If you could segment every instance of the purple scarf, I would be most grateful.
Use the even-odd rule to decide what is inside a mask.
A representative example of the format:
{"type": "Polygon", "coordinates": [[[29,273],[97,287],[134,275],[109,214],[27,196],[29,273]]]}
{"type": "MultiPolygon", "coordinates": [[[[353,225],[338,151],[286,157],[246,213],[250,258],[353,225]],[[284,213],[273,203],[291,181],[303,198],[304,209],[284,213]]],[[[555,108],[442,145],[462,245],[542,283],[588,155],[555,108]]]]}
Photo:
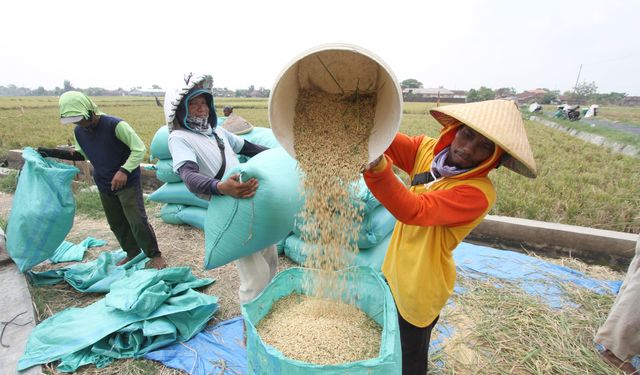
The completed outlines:
{"type": "Polygon", "coordinates": [[[450,145],[436,155],[432,163],[431,172],[437,177],[447,177],[454,176],[468,171],[471,169],[460,169],[454,166],[450,166],[445,164],[446,159],[448,154],[450,150],[450,145]]]}

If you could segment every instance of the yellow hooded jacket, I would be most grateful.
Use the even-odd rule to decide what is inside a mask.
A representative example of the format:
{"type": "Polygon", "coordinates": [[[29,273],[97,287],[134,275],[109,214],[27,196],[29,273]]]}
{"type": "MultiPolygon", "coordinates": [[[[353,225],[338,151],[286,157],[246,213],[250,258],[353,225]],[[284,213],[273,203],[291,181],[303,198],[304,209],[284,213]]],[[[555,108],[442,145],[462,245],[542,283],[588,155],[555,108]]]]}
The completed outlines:
{"type": "Polygon", "coordinates": [[[438,179],[427,184],[412,186],[408,189],[394,175],[391,166],[395,165],[409,174],[412,180],[415,175],[430,170],[434,156],[453,142],[458,126],[444,127],[438,139],[422,136],[412,137],[399,133],[386,152],[381,162],[373,169],[364,174],[366,183],[374,195],[394,216],[397,220],[382,268],[395,300],[399,312],[406,321],[417,327],[426,327],[437,317],[453,291],[456,273],[452,250],[481,222],[495,202],[496,192],[487,175],[498,163],[504,151],[500,147],[496,147],[493,155],[474,169],[455,176],[438,179]]]}

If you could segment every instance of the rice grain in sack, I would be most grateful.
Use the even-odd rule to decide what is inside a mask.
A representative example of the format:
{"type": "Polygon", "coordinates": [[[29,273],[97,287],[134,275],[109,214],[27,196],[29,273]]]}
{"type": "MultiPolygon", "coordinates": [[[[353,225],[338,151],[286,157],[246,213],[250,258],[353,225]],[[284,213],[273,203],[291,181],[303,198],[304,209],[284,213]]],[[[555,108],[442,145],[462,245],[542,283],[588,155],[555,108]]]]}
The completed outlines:
{"type": "Polygon", "coordinates": [[[32,148],[27,147],[23,151],[22,156],[25,162],[20,174],[7,225],[7,251],[22,273],[51,257],[69,232],[73,224],[76,205],[71,186],[71,181],[79,171],[76,167],[44,158],[32,148]]]}
{"type": "Polygon", "coordinates": [[[295,161],[281,148],[275,148],[260,153],[247,162],[240,165],[226,173],[224,179],[231,175],[240,173],[242,182],[256,177],[260,185],[253,198],[239,199],[228,196],[214,196],[210,201],[205,222],[205,269],[218,267],[277,243],[292,230],[294,217],[300,210],[303,199],[299,190],[300,175],[295,161]]]}

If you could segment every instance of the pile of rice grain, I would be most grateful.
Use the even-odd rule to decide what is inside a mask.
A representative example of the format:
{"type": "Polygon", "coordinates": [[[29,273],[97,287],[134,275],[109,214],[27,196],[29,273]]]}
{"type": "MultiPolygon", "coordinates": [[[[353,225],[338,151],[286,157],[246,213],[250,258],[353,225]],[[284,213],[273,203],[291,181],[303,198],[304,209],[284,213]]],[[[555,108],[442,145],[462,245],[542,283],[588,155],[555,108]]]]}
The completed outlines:
{"type": "Polygon", "coordinates": [[[325,365],[357,361],[378,356],[380,344],[381,330],[379,325],[360,310],[353,306],[340,302],[335,302],[297,294],[292,294],[281,299],[276,302],[269,313],[260,323],[258,329],[262,340],[279,349],[286,357],[310,363],[325,365]],[[327,313],[319,316],[312,316],[309,312],[327,309],[327,313]]]}
{"type": "Polygon", "coordinates": [[[294,120],[294,147],[299,165],[303,172],[302,186],[305,202],[300,216],[304,223],[301,236],[305,243],[306,267],[320,270],[320,273],[308,273],[302,283],[307,296],[288,296],[276,302],[268,315],[258,324],[257,329],[263,341],[277,348],[288,357],[316,364],[334,364],[374,358],[379,353],[381,330],[379,325],[354,306],[344,278],[340,278],[336,271],[349,266],[357,253],[357,238],[362,218],[359,213],[361,208],[354,203],[352,187],[359,178],[360,170],[368,162],[368,142],[374,120],[376,100],[375,94],[364,95],[358,92],[347,95],[330,94],[314,90],[300,90],[294,120]],[[331,296],[340,296],[344,301],[337,301],[331,296]]]}

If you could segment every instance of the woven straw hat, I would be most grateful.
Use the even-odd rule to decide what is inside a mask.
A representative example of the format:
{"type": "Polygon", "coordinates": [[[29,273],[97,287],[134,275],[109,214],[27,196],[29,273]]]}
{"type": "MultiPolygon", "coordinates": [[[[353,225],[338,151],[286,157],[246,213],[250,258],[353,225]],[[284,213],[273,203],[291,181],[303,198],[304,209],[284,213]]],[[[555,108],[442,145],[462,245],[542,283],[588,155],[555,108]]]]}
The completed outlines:
{"type": "Polygon", "coordinates": [[[517,173],[534,179],[537,175],[537,169],[528,140],[521,115],[515,103],[507,100],[490,100],[480,102],[439,107],[430,110],[431,115],[441,124],[446,127],[462,123],[472,128],[492,141],[507,153],[503,158],[501,164],[517,173]]]}
{"type": "Polygon", "coordinates": [[[252,124],[251,124],[242,117],[232,113],[222,124],[221,126],[227,130],[237,135],[245,134],[250,132],[253,128],[252,124]]]}

